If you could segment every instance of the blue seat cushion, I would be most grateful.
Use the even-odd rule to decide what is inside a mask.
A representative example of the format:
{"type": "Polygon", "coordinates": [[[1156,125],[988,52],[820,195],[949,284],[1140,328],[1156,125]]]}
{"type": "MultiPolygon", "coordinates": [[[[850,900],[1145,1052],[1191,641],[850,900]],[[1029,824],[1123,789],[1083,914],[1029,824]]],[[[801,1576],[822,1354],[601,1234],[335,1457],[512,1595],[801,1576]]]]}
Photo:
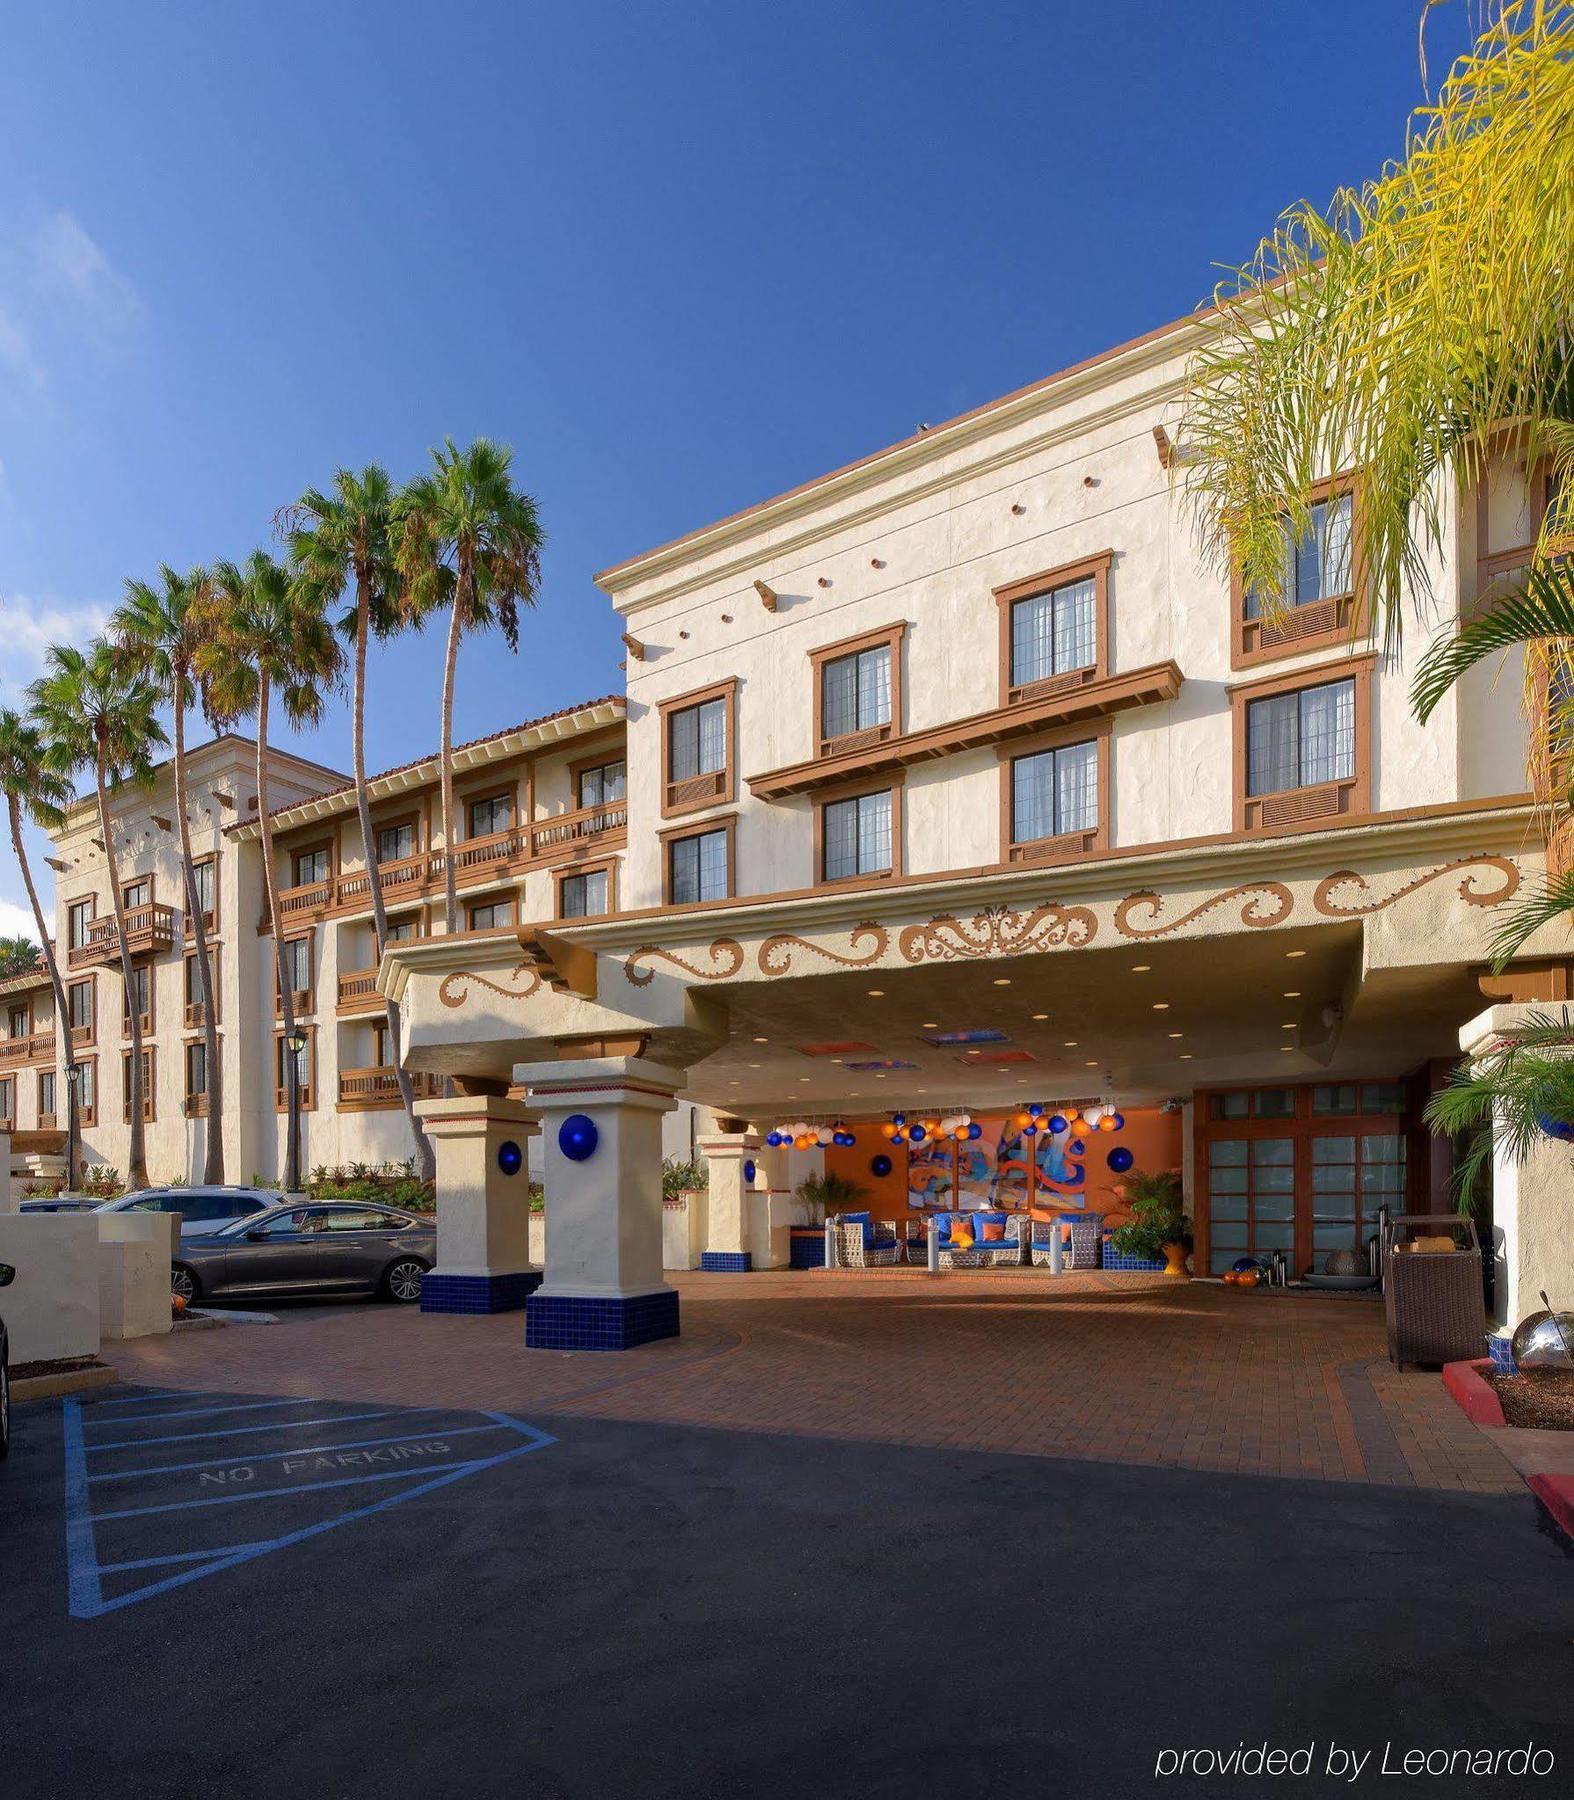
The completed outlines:
{"type": "Polygon", "coordinates": [[[860,1212],[850,1212],[842,1214],[842,1223],[846,1225],[858,1225],[862,1227],[865,1249],[872,1247],[874,1239],[873,1227],[871,1215],[867,1210],[860,1212]]]}

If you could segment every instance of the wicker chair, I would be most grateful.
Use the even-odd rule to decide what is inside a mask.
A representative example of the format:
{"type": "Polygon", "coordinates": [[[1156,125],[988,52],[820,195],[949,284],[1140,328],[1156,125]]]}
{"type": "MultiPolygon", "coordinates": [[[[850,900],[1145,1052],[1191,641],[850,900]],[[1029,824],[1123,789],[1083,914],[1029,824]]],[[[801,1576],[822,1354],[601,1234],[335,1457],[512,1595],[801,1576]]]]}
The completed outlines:
{"type": "MultiPolygon", "coordinates": [[[[971,1249],[958,1249],[950,1246],[945,1236],[941,1237],[939,1245],[939,1264],[942,1269],[957,1269],[1007,1265],[1019,1266],[1028,1260],[1030,1220],[1025,1215],[1008,1214],[1004,1219],[1005,1237],[997,1242],[975,1241],[971,1249]]],[[[976,1220],[977,1214],[947,1216],[976,1220]]]]}
{"type": "Polygon", "coordinates": [[[1381,1247],[1389,1358],[1401,1371],[1408,1365],[1470,1360],[1481,1354],[1486,1326],[1479,1245],[1474,1222],[1458,1215],[1393,1215],[1385,1223],[1381,1247]],[[1452,1247],[1414,1247],[1417,1240],[1447,1239],[1452,1247]]]}
{"type": "Polygon", "coordinates": [[[1052,1259],[1052,1234],[1069,1226],[1071,1239],[1064,1258],[1064,1267],[1069,1269],[1101,1267],[1102,1261],[1102,1239],[1103,1215],[1094,1213],[1065,1214],[1053,1220],[1035,1219],[1032,1223],[1031,1260],[1034,1266],[1050,1266],[1052,1259]]]}
{"type": "Polygon", "coordinates": [[[863,1269],[895,1266],[902,1258],[902,1244],[895,1221],[878,1221],[874,1223],[872,1240],[866,1242],[864,1226],[858,1223],[847,1224],[838,1221],[834,1225],[838,1267],[863,1269]]]}

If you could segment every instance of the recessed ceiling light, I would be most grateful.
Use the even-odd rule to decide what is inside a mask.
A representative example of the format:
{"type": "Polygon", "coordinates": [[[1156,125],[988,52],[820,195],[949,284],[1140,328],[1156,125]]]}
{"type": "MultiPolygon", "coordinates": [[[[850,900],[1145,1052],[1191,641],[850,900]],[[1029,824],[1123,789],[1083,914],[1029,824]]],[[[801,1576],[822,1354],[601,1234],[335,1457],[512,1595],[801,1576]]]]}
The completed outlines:
{"type": "Polygon", "coordinates": [[[888,1079],[886,1073],[876,1073],[874,1078],[878,1080],[888,1079]]]}
{"type": "Polygon", "coordinates": [[[924,1021],[921,1025],[921,1029],[928,1030],[938,1030],[939,1026],[938,1022],[932,1021],[924,1021]]]}
{"type": "Polygon", "coordinates": [[[884,990],[876,989],[867,990],[868,997],[884,997],[884,990]]]}
{"type": "Polygon", "coordinates": [[[806,1076],[798,1078],[800,1084],[806,1084],[812,1079],[806,1076]]]}
{"type": "Polygon", "coordinates": [[[1294,1030],[1296,1027],[1294,1021],[1282,1023],[1281,1029],[1286,1030],[1294,1030]]]}
{"type": "Polygon", "coordinates": [[[1170,1039],[1179,1039],[1183,1037],[1183,1033],[1179,1031],[1173,1031],[1168,1034],[1170,1039]]]}
{"type": "Polygon", "coordinates": [[[1089,1067],[1097,1067],[1097,1059],[1088,1059],[1086,1065],[1089,1067]]]}
{"type": "Polygon", "coordinates": [[[762,1064],[758,1062],[750,1062],[747,1066],[753,1069],[758,1069],[762,1067],[762,1064]]]}
{"type": "Polygon", "coordinates": [[[1296,959],[1304,957],[1307,953],[1304,949],[1289,950],[1285,954],[1287,959],[1296,959]]]}
{"type": "Polygon", "coordinates": [[[1301,990],[1285,990],[1282,997],[1289,998],[1297,998],[1301,997],[1301,990]]]}
{"type": "Polygon", "coordinates": [[[1281,1045],[1281,1052],[1286,1053],[1293,1052],[1294,1046],[1289,1045],[1281,1045]]]}
{"type": "Polygon", "coordinates": [[[1178,1060],[1193,1060],[1192,1053],[1180,1053],[1178,1060]]]}
{"type": "Polygon", "coordinates": [[[998,987],[1005,987],[1011,985],[1011,978],[995,978],[992,984],[998,987]]]}
{"type": "Polygon", "coordinates": [[[769,1042],[769,1038],[762,1036],[756,1036],[752,1039],[755,1043],[762,1044],[769,1042]]]}
{"type": "Polygon", "coordinates": [[[1078,1040],[1066,1040],[1064,1043],[1064,1047],[1071,1048],[1078,1047],[1078,1040]]]}
{"type": "Polygon", "coordinates": [[[1031,1016],[1034,1021],[1047,1021],[1050,1015],[1046,1013],[1036,1013],[1031,1016]]]}
{"type": "Polygon", "coordinates": [[[1153,1005],[1153,1010],[1168,1010],[1170,1003],[1166,1002],[1155,1002],[1153,1005]]]}
{"type": "Polygon", "coordinates": [[[1151,965],[1145,964],[1131,965],[1131,972],[1138,973],[1149,972],[1151,969],[1151,965]]]}

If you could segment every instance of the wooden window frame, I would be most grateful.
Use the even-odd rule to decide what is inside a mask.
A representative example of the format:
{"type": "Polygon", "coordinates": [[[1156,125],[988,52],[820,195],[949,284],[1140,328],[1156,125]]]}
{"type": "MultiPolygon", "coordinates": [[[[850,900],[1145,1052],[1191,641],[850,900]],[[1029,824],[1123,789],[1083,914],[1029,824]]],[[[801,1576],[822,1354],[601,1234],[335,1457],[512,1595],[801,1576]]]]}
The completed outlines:
{"type": "Polygon", "coordinates": [[[67,981],[65,985],[66,997],[66,1018],[63,1022],[63,1032],[67,1042],[74,1046],[91,1046],[97,1042],[97,1024],[98,1018],[96,984],[96,977],[90,975],[67,981]],[[73,1035],[79,1028],[71,1023],[71,995],[75,989],[86,987],[89,993],[89,1021],[85,1035],[79,1039],[73,1035]]]}
{"type": "Polygon", "coordinates": [[[9,1073],[0,1076],[0,1096],[8,1096],[6,1100],[0,1101],[0,1130],[15,1131],[17,1127],[19,1098],[16,1074],[9,1073]]]}
{"type": "Polygon", "coordinates": [[[466,791],[462,797],[456,795],[456,804],[462,808],[461,819],[464,829],[460,843],[492,837],[500,831],[520,829],[522,822],[521,805],[518,784],[517,780],[498,786],[485,786],[466,791]],[[510,806],[511,821],[509,825],[486,832],[476,832],[473,828],[473,812],[476,805],[505,800],[510,806]]]}
{"type": "Polygon", "coordinates": [[[727,806],[735,802],[738,758],[737,717],[738,677],[732,677],[658,703],[660,738],[661,818],[683,817],[716,806],[727,806]],[[674,783],[670,770],[670,723],[674,715],[717,699],[724,700],[725,757],[722,769],[674,783]],[[705,792],[699,784],[712,783],[715,791],[705,792]],[[685,795],[683,789],[698,790],[685,795]]]}
{"type": "Polygon", "coordinates": [[[186,1117],[207,1117],[210,1109],[211,1072],[206,1065],[206,1039],[200,1036],[186,1039],[182,1047],[183,1083],[183,1110],[186,1117]],[[192,1092],[190,1081],[190,1062],[193,1049],[203,1053],[205,1069],[205,1088],[200,1094],[192,1092]]]}
{"type": "MultiPolygon", "coordinates": [[[[317,1090],[320,1085],[320,1068],[318,1058],[318,1030],[315,1023],[303,1024],[298,1023],[297,1028],[305,1032],[308,1040],[307,1046],[309,1078],[301,1093],[300,1108],[303,1113],[315,1111],[317,1106],[317,1090]]],[[[275,1114],[288,1114],[287,1084],[283,1080],[282,1047],[285,1035],[281,1027],[273,1032],[275,1064],[275,1114]]]]}
{"type": "Polygon", "coordinates": [[[33,1001],[29,998],[25,1000],[9,1002],[6,1008],[9,1041],[24,1037],[32,1037],[35,1029],[35,1009],[33,1001]],[[24,1029],[19,1033],[11,1029],[13,1013],[21,1012],[24,1022],[24,1029]]]}
{"type": "MultiPolygon", "coordinates": [[[[287,944],[304,940],[308,945],[308,983],[305,989],[292,989],[295,996],[297,1017],[314,1014],[316,1007],[317,964],[315,928],[286,933],[283,942],[287,944]]],[[[281,971],[279,965],[279,957],[274,957],[275,1018],[283,1017],[281,971]]]]}
{"type": "Polygon", "coordinates": [[[617,913],[617,879],[619,860],[615,855],[558,866],[552,870],[554,889],[554,917],[560,921],[570,917],[563,912],[563,884],[574,877],[603,873],[607,876],[607,906],[605,912],[573,916],[588,919],[602,919],[617,913]]]}
{"type": "Polygon", "coordinates": [[[999,648],[999,704],[1002,708],[1028,703],[1085,687],[1108,677],[1110,665],[1110,578],[1115,552],[1110,548],[992,589],[998,612],[999,648]],[[1013,684],[1011,663],[1012,612],[1015,605],[1090,577],[1095,580],[1095,658],[1093,664],[1031,683],[1013,684]]]}
{"type": "Polygon", "coordinates": [[[1499,580],[1528,566],[1545,521],[1547,506],[1546,484],[1554,469],[1549,456],[1528,457],[1523,432],[1511,430],[1498,435],[1487,445],[1475,489],[1476,562],[1476,589],[1472,610],[1490,599],[1499,580]],[[1529,540],[1491,553],[1484,550],[1489,534],[1490,492],[1488,464],[1494,456],[1509,460],[1520,470],[1527,484],[1531,532],[1529,540]]]}
{"type": "Polygon", "coordinates": [[[1308,506],[1348,493],[1351,499],[1350,553],[1351,587],[1344,594],[1326,597],[1303,607],[1285,606],[1281,619],[1245,618],[1246,591],[1237,562],[1232,556],[1230,595],[1231,621],[1231,670],[1247,669],[1339,646],[1352,650],[1369,635],[1371,622],[1370,591],[1365,558],[1362,484],[1356,471],[1345,471],[1312,484],[1305,493],[1308,506]]]}
{"type": "MultiPolygon", "coordinates": [[[[156,1028],[156,975],[157,965],[151,961],[132,964],[134,979],[140,972],[145,978],[147,986],[148,1006],[142,1021],[142,1032],[145,1037],[153,1035],[156,1028]]],[[[129,1040],[131,1036],[131,1020],[130,1009],[131,991],[122,983],[122,1040],[129,1040]]]]}
{"type": "Polygon", "coordinates": [[[68,902],[66,912],[67,929],[66,934],[68,955],[72,949],[84,948],[90,940],[90,929],[85,931],[80,944],[73,943],[71,939],[71,921],[73,912],[79,907],[87,907],[86,923],[89,928],[97,919],[97,894],[93,893],[68,902]]]}
{"type": "Polygon", "coordinates": [[[90,1081],[92,1098],[90,1103],[80,1106],[78,1110],[78,1124],[83,1127],[94,1126],[98,1123],[100,1088],[98,1063],[99,1059],[96,1054],[88,1057],[79,1057],[73,1059],[76,1068],[90,1071],[90,1081]]]}
{"type": "MultiPolygon", "coordinates": [[[[202,1001],[189,999],[191,984],[189,977],[197,962],[197,951],[193,949],[185,951],[182,960],[182,1005],[183,1027],[188,1030],[200,1030],[204,1022],[202,1018],[202,1001]]],[[[214,1003],[214,1024],[220,1024],[222,1017],[221,946],[211,942],[208,947],[211,960],[214,1003]]],[[[277,996],[277,972],[275,964],[276,990],[277,996]]],[[[197,985],[200,994],[200,980],[197,985]]]]}
{"type": "Polygon", "coordinates": [[[736,860],[738,815],[734,812],[658,832],[661,858],[663,905],[681,911],[727,903],[737,899],[737,875],[736,860]],[[671,846],[680,840],[707,835],[713,832],[724,832],[726,837],[727,877],[728,892],[724,900],[675,903],[672,896],[671,846]]]}
{"type": "Polygon", "coordinates": [[[517,893],[510,892],[492,897],[483,896],[464,903],[465,927],[466,931],[516,929],[519,922],[519,899],[517,893]],[[476,926],[473,922],[475,911],[482,907],[494,907],[505,903],[512,908],[513,918],[500,925],[476,926]]]}
{"type": "Polygon", "coordinates": [[[587,756],[569,763],[567,769],[572,799],[572,810],[577,812],[588,810],[591,803],[584,802],[581,795],[581,779],[586,773],[621,763],[625,770],[625,794],[622,802],[600,802],[604,805],[627,804],[627,751],[626,746],[614,754],[608,751],[587,756]]]}
{"type": "Polygon", "coordinates": [[[372,842],[367,848],[367,868],[371,867],[375,853],[378,834],[382,831],[407,826],[411,829],[413,846],[407,856],[388,859],[390,865],[410,860],[422,853],[422,818],[418,808],[384,817],[373,817],[370,822],[372,842]]]}
{"type": "MultiPolygon", "coordinates": [[[[204,924],[205,936],[211,939],[217,934],[220,914],[219,897],[219,863],[216,854],[193,858],[193,872],[205,866],[211,870],[212,906],[205,909],[204,924]]],[[[189,939],[194,937],[194,922],[188,916],[184,923],[184,934],[189,939]]],[[[184,880],[182,880],[182,893],[184,897],[184,880]]]]}
{"type": "Polygon", "coordinates": [[[121,882],[121,904],[123,909],[128,911],[136,907],[145,907],[152,908],[157,902],[157,881],[154,873],[137,874],[121,882]],[[145,901],[133,902],[127,897],[129,890],[142,886],[145,882],[147,889],[147,897],[145,901]]]}
{"type": "MultiPolygon", "coordinates": [[[[141,1053],[146,1062],[147,1071],[144,1083],[142,1122],[147,1124],[156,1122],[156,1081],[157,1069],[156,1046],[144,1045],[141,1053]]],[[[131,1121],[130,1108],[130,1067],[133,1051],[128,1048],[121,1051],[122,1077],[122,1123],[129,1125],[131,1121]]]]}
{"type": "Polygon", "coordinates": [[[835,891],[884,883],[905,874],[905,769],[893,773],[846,782],[813,795],[813,824],[814,884],[816,890],[835,891]],[[832,880],[825,874],[825,809],[829,805],[883,792],[891,794],[891,866],[884,871],[862,872],[832,880]]]}
{"type": "Polygon", "coordinates": [[[1378,659],[1374,651],[1230,686],[1226,689],[1231,702],[1233,820],[1236,833],[1251,836],[1294,830],[1314,830],[1371,813],[1371,767],[1373,676],[1378,659]],[[1271,795],[1247,795],[1247,717],[1250,704],[1260,699],[1354,679],[1354,755],[1352,776],[1339,781],[1281,790],[1271,795]]]}
{"type": "Polygon", "coordinates": [[[1109,719],[1068,724],[997,746],[996,752],[1000,771],[1000,813],[999,836],[1001,865],[1049,866],[1107,854],[1111,847],[1111,815],[1113,795],[1112,758],[1113,729],[1109,719]],[[1097,817],[1094,830],[1019,842],[1014,837],[1014,764],[1021,758],[1090,741],[1096,749],[1097,817]]]}
{"type": "Polygon", "coordinates": [[[317,885],[316,881],[303,882],[297,879],[299,859],[323,851],[327,852],[327,872],[323,880],[331,884],[339,871],[335,837],[332,836],[289,847],[286,852],[290,858],[291,888],[317,885]]]}
{"type": "Polygon", "coordinates": [[[54,1068],[36,1070],[35,1101],[36,1121],[39,1129],[54,1129],[58,1113],[59,1076],[54,1068]],[[46,1108],[44,1104],[44,1085],[46,1080],[54,1085],[50,1105],[46,1108]]]}
{"type": "Polygon", "coordinates": [[[908,624],[904,619],[810,651],[814,745],[816,757],[845,754],[902,736],[905,722],[905,640],[908,624]],[[887,723],[831,737],[825,735],[823,683],[826,664],[879,647],[889,648],[891,671],[891,717],[887,723]]]}

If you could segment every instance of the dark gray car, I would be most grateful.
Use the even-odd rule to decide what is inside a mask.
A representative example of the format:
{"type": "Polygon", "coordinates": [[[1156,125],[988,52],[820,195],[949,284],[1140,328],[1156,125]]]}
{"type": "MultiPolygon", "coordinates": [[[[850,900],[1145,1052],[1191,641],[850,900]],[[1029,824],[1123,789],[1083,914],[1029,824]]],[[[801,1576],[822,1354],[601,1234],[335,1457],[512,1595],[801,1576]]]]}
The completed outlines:
{"type": "Polygon", "coordinates": [[[374,1294],[405,1304],[419,1300],[422,1277],[436,1259],[435,1223],[390,1206],[345,1202],[316,1202],[282,1207],[236,1221],[214,1232],[183,1236],[172,1270],[172,1292],[189,1300],[239,1301],[284,1295],[323,1296],[374,1294]]]}

